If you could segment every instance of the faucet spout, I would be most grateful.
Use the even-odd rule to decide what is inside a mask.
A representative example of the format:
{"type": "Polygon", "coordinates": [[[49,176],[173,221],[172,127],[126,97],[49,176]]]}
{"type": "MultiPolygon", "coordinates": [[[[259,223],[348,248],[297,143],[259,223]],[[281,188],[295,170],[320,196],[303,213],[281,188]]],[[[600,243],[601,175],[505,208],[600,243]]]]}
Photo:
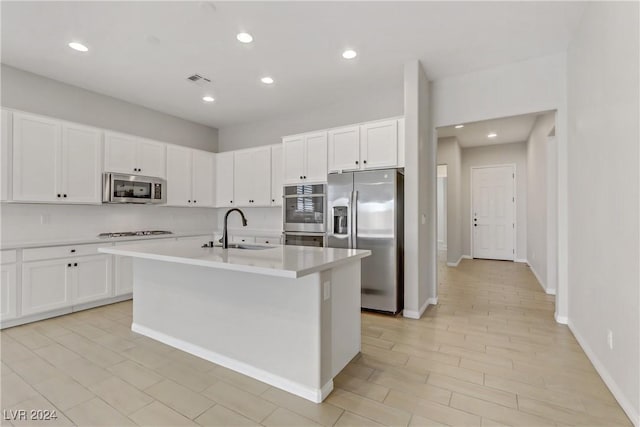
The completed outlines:
{"type": "Polygon", "coordinates": [[[228,249],[228,235],[227,228],[228,218],[229,214],[235,211],[236,211],[241,215],[243,228],[244,227],[246,227],[248,223],[243,212],[239,209],[238,208],[234,208],[227,211],[224,218],[223,234],[222,241],[222,245],[223,249],[228,249]]]}

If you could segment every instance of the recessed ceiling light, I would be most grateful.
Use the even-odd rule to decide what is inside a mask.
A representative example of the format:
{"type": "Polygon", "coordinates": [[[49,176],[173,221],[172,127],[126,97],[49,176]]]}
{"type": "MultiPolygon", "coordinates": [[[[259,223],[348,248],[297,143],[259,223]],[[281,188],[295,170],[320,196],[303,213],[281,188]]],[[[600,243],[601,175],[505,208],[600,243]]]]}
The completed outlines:
{"type": "Polygon", "coordinates": [[[486,136],[489,138],[494,138],[498,135],[495,133],[490,133],[486,136]]]}
{"type": "Polygon", "coordinates": [[[266,76],[266,77],[261,78],[261,82],[269,85],[274,83],[274,79],[270,77],[266,76]]]}
{"type": "Polygon", "coordinates": [[[67,45],[71,48],[77,51],[83,52],[87,52],[89,50],[88,47],[78,42],[71,42],[67,45]]]}
{"type": "Polygon", "coordinates": [[[342,53],[342,57],[345,59],[352,59],[356,57],[357,56],[357,52],[353,50],[349,49],[350,50],[346,50],[342,53]]]}
{"type": "Polygon", "coordinates": [[[461,124],[460,125],[456,125],[455,128],[458,129],[462,128],[465,126],[461,124]]]}
{"type": "Polygon", "coordinates": [[[214,102],[215,99],[211,96],[204,96],[202,99],[203,101],[208,102],[214,102]]]}
{"type": "Polygon", "coordinates": [[[237,34],[237,40],[243,43],[250,43],[253,41],[253,37],[248,33],[242,32],[237,34]]]}

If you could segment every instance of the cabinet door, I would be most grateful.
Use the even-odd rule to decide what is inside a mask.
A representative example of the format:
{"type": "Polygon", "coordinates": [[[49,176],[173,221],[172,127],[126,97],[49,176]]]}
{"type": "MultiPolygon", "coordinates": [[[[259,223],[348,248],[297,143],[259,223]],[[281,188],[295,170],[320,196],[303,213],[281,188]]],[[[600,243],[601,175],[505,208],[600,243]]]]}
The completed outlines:
{"type": "Polygon", "coordinates": [[[216,177],[215,181],[216,193],[216,207],[229,207],[234,206],[234,152],[216,153],[216,177]]]}
{"type": "Polygon", "coordinates": [[[359,151],[360,145],[360,130],[359,126],[354,126],[331,130],[328,133],[328,166],[329,172],[336,172],[344,170],[356,170],[360,169],[359,161],[360,155],[359,151]]]}
{"type": "Polygon", "coordinates": [[[138,170],[138,174],[145,176],[166,178],[166,144],[153,141],[145,140],[140,139],[138,143],[137,148],[137,158],[136,162],[138,170]]]}
{"type": "Polygon", "coordinates": [[[192,167],[193,171],[192,176],[193,180],[192,187],[192,201],[194,206],[210,207],[214,206],[214,184],[215,180],[214,175],[214,164],[215,160],[213,154],[201,151],[193,151],[192,167]]]}
{"type": "Polygon", "coordinates": [[[192,201],[192,165],[191,161],[192,157],[192,150],[187,148],[169,145],[167,148],[167,200],[166,204],[172,206],[190,206],[192,201]]]}
{"type": "Polygon", "coordinates": [[[11,162],[11,146],[12,128],[11,113],[6,110],[1,110],[0,147],[0,200],[4,201],[11,200],[11,175],[12,171],[11,162]]]}
{"type": "Polygon", "coordinates": [[[271,146],[271,206],[282,206],[283,196],[283,149],[281,144],[271,146]]]}
{"type": "Polygon", "coordinates": [[[304,182],[327,182],[327,175],[328,171],[327,164],[327,132],[320,132],[322,133],[310,134],[305,137],[306,147],[306,171],[304,175],[304,182]]]}
{"type": "Polygon", "coordinates": [[[13,113],[13,199],[17,201],[38,201],[45,202],[58,200],[59,187],[60,149],[61,128],[59,122],[45,118],[19,113],[13,113]]]}
{"type": "Polygon", "coordinates": [[[388,120],[361,125],[360,130],[361,152],[360,150],[361,165],[362,169],[370,169],[386,167],[397,167],[397,152],[398,148],[397,129],[397,120],[388,120]]]}
{"type": "Polygon", "coordinates": [[[17,294],[16,271],[16,264],[0,265],[0,320],[8,320],[17,317],[17,294]]]}
{"type": "Polygon", "coordinates": [[[74,261],[74,273],[73,296],[72,301],[74,305],[110,297],[112,293],[111,268],[111,256],[107,255],[94,255],[79,258],[74,261]]]}
{"type": "Polygon", "coordinates": [[[271,206],[271,147],[266,146],[252,150],[252,160],[251,158],[252,170],[249,176],[251,184],[251,201],[250,206],[271,206]]]}
{"type": "Polygon", "coordinates": [[[62,127],[61,176],[61,190],[63,194],[63,201],[67,202],[88,203],[101,203],[102,141],[102,132],[97,129],[71,124],[63,123],[62,127]]]}
{"type": "Polygon", "coordinates": [[[26,315],[48,311],[66,307],[71,305],[71,288],[73,267],[68,267],[69,260],[64,259],[52,260],[28,262],[22,264],[22,315],[26,315]]]}
{"type": "Polygon", "coordinates": [[[105,132],[105,163],[104,168],[105,172],[112,172],[128,174],[133,174],[137,173],[136,157],[137,147],[137,138],[127,135],[109,132],[105,132]]]}
{"type": "Polygon", "coordinates": [[[295,184],[303,181],[302,177],[305,173],[306,169],[305,159],[305,141],[304,136],[283,138],[283,182],[286,184],[295,184]]]}
{"type": "Polygon", "coordinates": [[[406,119],[402,118],[398,120],[398,167],[405,168],[405,120],[406,119]]]}
{"type": "Polygon", "coordinates": [[[260,179],[256,173],[253,162],[254,158],[253,150],[243,150],[234,152],[234,176],[233,180],[234,198],[234,202],[235,206],[248,207],[253,205],[252,200],[253,193],[252,189],[254,181],[260,179]]]}
{"type": "Polygon", "coordinates": [[[115,272],[114,295],[117,296],[134,292],[133,291],[133,257],[114,256],[115,268],[115,272]]]}

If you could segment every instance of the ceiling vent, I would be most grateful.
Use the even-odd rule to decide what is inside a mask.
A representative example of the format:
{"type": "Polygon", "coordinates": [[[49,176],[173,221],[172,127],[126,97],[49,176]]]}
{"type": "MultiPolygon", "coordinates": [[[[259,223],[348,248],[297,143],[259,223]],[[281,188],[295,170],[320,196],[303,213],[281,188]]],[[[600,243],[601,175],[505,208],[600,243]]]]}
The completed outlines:
{"type": "Polygon", "coordinates": [[[187,77],[187,81],[188,80],[200,86],[210,83],[211,83],[211,80],[199,74],[194,74],[192,75],[187,77]]]}

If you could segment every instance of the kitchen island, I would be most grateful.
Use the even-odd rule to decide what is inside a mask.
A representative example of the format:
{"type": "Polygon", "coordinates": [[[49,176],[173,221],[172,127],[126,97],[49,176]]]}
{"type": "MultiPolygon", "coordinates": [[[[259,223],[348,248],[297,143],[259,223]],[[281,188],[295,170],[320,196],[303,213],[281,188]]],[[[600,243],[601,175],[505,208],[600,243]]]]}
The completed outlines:
{"type": "Polygon", "coordinates": [[[165,242],[101,248],[100,252],[134,258],[133,312],[133,331],[315,402],[321,402],[333,390],[333,379],[360,350],[360,260],[372,253],[366,250],[280,246],[261,247],[253,245],[242,248],[201,247],[193,242],[165,242]]]}

